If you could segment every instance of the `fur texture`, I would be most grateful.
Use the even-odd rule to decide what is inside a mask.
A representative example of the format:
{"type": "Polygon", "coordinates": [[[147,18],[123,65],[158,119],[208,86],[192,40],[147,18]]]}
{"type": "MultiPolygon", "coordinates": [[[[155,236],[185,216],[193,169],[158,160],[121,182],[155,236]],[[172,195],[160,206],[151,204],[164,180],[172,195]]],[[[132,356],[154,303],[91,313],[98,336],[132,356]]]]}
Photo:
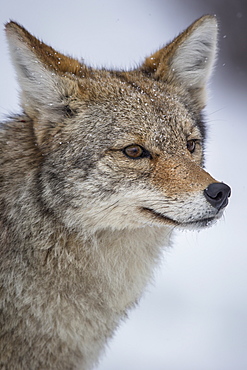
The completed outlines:
{"type": "Polygon", "coordinates": [[[78,369],[89,370],[95,365],[107,341],[113,334],[121,319],[125,318],[129,309],[137,303],[159,260],[163,248],[169,245],[173,227],[195,228],[207,226],[221,216],[229,195],[225,195],[225,205],[214,205],[222,194],[204,194],[209,185],[217,183],[202,167],[205,130],[201,112],[205,105],[205,87],[214,63],[216,51],[217,25],[215,17],[205,16],[194,23],[171,43],[148,58],[140,68],[128,72],[92,69],[74,59],[64,56],[35,38],[17,23],[11,22],[6,25],[6,33],[21,89],[22,115],[13,117],[0,126],[0,252],[1,306],[0,369],[78,369]]]}

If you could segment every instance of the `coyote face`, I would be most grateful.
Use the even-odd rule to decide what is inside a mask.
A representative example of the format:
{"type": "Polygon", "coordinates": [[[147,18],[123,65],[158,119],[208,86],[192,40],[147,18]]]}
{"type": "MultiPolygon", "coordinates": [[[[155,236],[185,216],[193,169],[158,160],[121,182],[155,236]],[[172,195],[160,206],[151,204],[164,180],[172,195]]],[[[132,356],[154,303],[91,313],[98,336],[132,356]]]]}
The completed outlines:
{"type": "MultiPolygon", "coordinates": [[[[206,190],[210,184],[216,182],[201,166],[203,162],[204,130],[201,115],[188,110],[185,93],[182,99],[177,88],[164,88],[160,82],[151,83],[142,77],[142,84],[129,82],[131,74],[126,82],[121,75],[121,83],[114,81],[116,86],[113,97],[107,90],[106,102],[89,102],[85,113],[81,114],[73,125],[74,131],[68,138],[59,139],[60,157],[64,159],[64,175],[58,170],[68,192],[68,198],[65,197],[62,203],[67,204],[62,213],[69,223],[69,214],[73,213],[74,220],[76,215],[78,227],[86,222],[90,226],[103,228],[110,227],[114,229],[141,227],[147,225],[155,225],[205,226],[222,214],[221,203],[216,207],[210,203],[206,190]],[[71,188],[76,195],[75,209],[69,209],[67,200],[71,193],[71,188]],[[70,140],[77,143],[77,156],[68,154],[70,140]],[[70,159],[68,164],[66,158],[70,159]]],[[[218,184],[218,192],[222,192],[222,205],[224,205],[224,192],[229,190],[222,184],[218,184]]],[[[60,197],[65,196],[64,189],[57,195],[60,197]]],[[[51,196],[54,197],[54,191],[50,189],[51,196]]],[[[73,197],[71,207],[75,201],[73,197]]],[[[132,81],[136,81],[135,75],[132,81]]]]}
{"type": "Polygon", "coordinates": [[[191,95],[181,86],[170,85],[158,80],[154,80],[142,69],[141,71],[123,72],[112,72],[100,71],[96,81],[92,79],[86,89],[83,78],[78,79],[80,89],[88,93],[87,98],[77,98],[76,104],[63,128],[50,128],[49,138],[42,137],[44,151],[50,153],[43,159],[43,172],[45,201],[53,206],[54,212],[59,214],[65,224],[79,230],[83,227],[97,229],[119,229],[143,227],[147,225],[172,226],[191,228],[207,226],[220,217],[230,194],[229,187],[216,181],[202,168],[205,137],[205,129],[201,111],[196,104],[191,104],[191,95]],[[59,201],[60,207],[56,206],[59,201]]]}

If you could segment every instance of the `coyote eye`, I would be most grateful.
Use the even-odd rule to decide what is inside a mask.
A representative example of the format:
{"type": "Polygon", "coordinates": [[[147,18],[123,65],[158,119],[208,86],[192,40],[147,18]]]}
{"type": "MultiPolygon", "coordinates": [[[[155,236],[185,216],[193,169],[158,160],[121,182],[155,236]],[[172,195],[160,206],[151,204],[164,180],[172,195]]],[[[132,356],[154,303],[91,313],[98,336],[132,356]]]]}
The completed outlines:
{"type": "Polygon", "coordinates": [[[151,157],[150,153],[144,148],[137,144],[133,144],[128,146],[123,149],[123,153],[129,158],[134,159],[138,159],[146,157],[151,157]]]}
{"type": "Polygon", "coordinates": [[[192,153],[195,151],[196,145],[196,140],[192,139],[193,140],[188,140],[187,143],[187,148],[191,154],[192,153]]]}

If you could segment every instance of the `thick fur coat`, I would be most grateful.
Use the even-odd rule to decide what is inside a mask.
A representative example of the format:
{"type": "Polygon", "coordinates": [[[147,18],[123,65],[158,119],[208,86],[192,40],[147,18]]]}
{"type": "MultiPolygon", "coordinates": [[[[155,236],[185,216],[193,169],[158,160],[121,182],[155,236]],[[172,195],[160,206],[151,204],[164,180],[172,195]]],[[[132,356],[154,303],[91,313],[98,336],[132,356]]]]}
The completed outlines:
{"type": "Polygon", "coordinates": [[[215,61],[217,36],[217,20],[211,16],[205,16],[195,22],[172,42],[146,59],[140,67],[129,72],[92,69],[72,58],[63,55],[36,39],[17,23],[11,22],[6,25],[6,32],[13,61],[21,89],[21,102],[23,113],[15,116],[0,125],[0,309],[0,369],[88,370],[95,366],[106,343],[130,308],[137,303],[159,260],[163,249],[169,245],[172,231],[175,227],[196,228],[208,226],[221,216],[230,194],[229,187],[213,179],[202,167],[205,130],[202,113],[205,103],[206,84],[215,61]]]}

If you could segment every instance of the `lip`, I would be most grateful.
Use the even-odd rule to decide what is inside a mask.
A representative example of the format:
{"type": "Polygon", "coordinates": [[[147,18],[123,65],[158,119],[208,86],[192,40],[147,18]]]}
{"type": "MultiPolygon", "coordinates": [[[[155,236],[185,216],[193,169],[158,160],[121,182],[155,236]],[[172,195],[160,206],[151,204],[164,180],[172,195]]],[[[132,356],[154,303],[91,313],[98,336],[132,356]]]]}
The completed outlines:
{"type": "Polygon", "coordinates": [[[143,206],[142,211],[150,215],[156,220],[166,224],[167,225],[181,227],[195,227],[202,228],[211,226],[213,222],[214,222],[219,218],[217,217],[210,217],[189,222],[179,222],[168,217],[152,209],[146,208],[148,207],[144,207],[143,206]]]}
{"type": "Polygon", "coordinates": [[[142,211],[150,215],[157,220],[163,221],[164,222],[172,226],[179,226],[180,224],[180,223],[160,213],[146,207],[144,207],[143,206],[142,211]]]}

